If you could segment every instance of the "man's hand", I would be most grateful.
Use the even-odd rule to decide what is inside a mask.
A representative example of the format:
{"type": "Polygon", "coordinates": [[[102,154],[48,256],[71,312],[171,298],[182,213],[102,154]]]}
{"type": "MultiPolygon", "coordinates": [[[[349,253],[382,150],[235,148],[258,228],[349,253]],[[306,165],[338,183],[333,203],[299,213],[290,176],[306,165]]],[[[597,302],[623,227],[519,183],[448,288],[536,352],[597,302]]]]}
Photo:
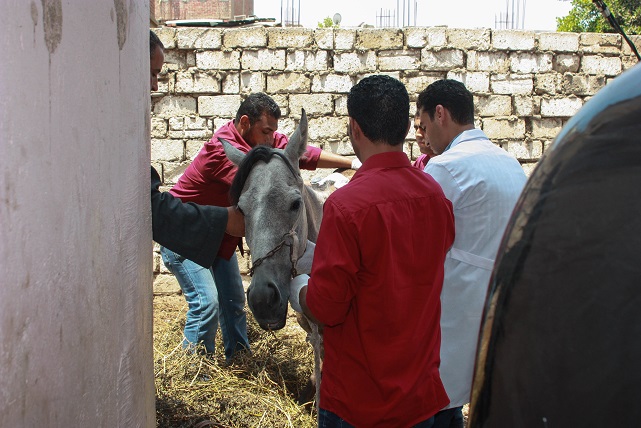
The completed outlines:
{"type": "Polygon", "coordinates": [[[245,229],[244,216],[238,208],[234,206],[235,207],[227,207],[228,217],[226,229],[226,233],[232,236],[241,237],[245,236],[245,229]]]}
{"type": "Polygon", "coordinates": [[[290,292],[289,301],[292,308],[297,312],[302,313],[303,311],[299,300],[300,296],[301,289],[307,286],[307,283],[309,279],[309,275],[305,274],[297,276],[291,280],[290,285],[290,292]]]}

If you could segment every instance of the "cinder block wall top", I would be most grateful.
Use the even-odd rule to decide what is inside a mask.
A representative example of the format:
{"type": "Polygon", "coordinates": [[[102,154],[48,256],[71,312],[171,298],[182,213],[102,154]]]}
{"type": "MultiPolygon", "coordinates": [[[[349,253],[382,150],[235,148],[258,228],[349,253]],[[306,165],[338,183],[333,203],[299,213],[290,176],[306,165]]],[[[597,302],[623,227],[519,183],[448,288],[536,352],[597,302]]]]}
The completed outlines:
{"type": "MultiPolygon", "coordinates": [[[[565,123],[593,95],[611,79],[637,62],[626,43],[616,34],[537,32],[513,30],[428,28],[378,29],[243,28],[237,29],[166,28],[154,29],[166,47],[166,63],[162,72],[159,91],[152,99],[152,161],[162,175],[166,185],[172,185],[216,129],[234,116],[243,96],[253,92],[265,92],[273,96],[283,111],[279,131],[289,134],[294,129],[303,106],[309,115],[310,144],[341,154],[353,154],[345,131],[347,119],[346,98],[351,87],[363,77],[381,72],[402,80],[410,94],[412,115],[417,94],[433,81],[443,78],[462,80],[475,96],[476,123],[493,141],[518,158],[528,174],[565,123]]],[[[413,160],[419,153],[410,130],[405,151],[413,160]]],[[[641,45],[641,36],[633,36],[633,41],[641,45]]]]}

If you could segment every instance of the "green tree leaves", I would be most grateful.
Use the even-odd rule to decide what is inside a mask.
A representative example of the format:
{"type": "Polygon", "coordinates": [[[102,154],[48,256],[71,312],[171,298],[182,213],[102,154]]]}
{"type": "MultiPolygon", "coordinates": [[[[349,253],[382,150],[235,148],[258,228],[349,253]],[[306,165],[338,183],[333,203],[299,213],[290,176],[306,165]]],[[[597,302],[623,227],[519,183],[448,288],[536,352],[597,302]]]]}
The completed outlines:
{"type": "MultiPolygon", "coordinates": [[[[561,18],[557,18],[557,31],[576,32],[590,32],[609,33],[616,32],[598,10],[591,0],[572,0],[572,8],[567,16],[561,18]]],[[[638,0],[605,0],[606,4],[617,21],[627,34],[641,34],[641,2],[638,0]]]]}

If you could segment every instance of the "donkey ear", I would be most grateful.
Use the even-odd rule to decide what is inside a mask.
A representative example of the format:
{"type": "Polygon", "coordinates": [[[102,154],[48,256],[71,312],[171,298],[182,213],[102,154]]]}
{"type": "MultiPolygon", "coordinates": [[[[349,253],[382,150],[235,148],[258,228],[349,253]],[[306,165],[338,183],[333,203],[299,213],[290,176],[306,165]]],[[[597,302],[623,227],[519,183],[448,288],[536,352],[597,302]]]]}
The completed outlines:
{"type": "Polygon", "coordinates": [[[308,135],[308,123],[306,113],[302,108],[300,121],[295,131],[291,136],[285,149],[285,153],[290,161],[295,165],[298,165],[298,161],[306,151],[308,135]]]}
{"type": "Polygon", "coordinates": [[[246,155],[241,151],[235,147],[225,139],[218,137],[218,139],[221,143],[223,147],[224,151],[226,155],[234,164],[238,166],[242,161],[246,155]]]}

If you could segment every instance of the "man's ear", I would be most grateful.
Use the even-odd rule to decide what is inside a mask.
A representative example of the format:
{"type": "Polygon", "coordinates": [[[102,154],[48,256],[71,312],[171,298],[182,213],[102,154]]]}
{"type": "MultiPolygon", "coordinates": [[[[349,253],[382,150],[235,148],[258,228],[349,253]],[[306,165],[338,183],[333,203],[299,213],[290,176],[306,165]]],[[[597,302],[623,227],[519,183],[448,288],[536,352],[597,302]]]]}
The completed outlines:
{"type": "Polygon", "coordinates": [[[359,125],[352,117],[348,117],[350,133],[353,139],[360,139],[362,135],[362,131],[359,125]]]}
{"type": "Polygon", "coordinates": [[[248,116],[246,115],[242,115],[239,121],[239,124],[240,130],[241,135],[248,130],[251,126],[250,120],[248,116]]]}
{"type": "Polygon", "coordinates": [[[443,125],[445,121],[449,118],[449,112],[444,106],[440,104],[436,106],[435,111],[435,119],[437,120],[439,124],[443,125]]]}

